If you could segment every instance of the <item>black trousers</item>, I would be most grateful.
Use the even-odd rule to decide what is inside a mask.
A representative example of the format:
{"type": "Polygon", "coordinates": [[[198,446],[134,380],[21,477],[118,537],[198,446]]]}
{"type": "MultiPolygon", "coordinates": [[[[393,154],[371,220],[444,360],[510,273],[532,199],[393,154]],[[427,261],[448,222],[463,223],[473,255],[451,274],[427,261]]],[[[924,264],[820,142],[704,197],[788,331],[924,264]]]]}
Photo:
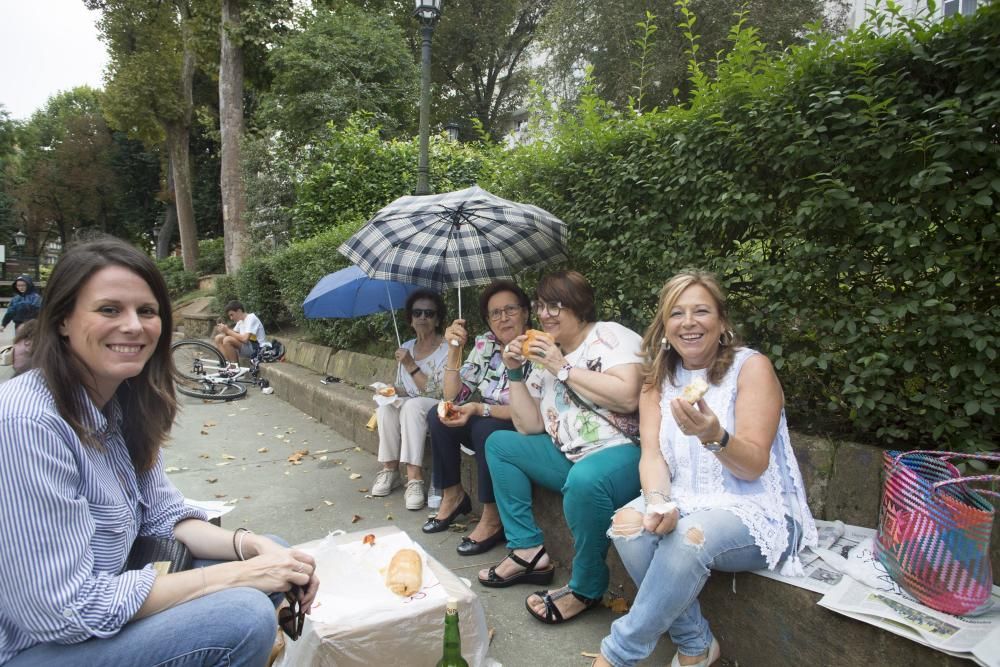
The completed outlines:
{"type": "Polygon", "coordinates": [[[495,503],[492,481],[485,456],[485,442],[489,435],[500,430],[515,430],[512,421],[476,416],[471,416],[464,426],[455,428],[443,425],[440,421],[436,408],[429,410],[427,423],[431,438],[432,454],[432,473],[435,486],[442,489],[461,483],[460,471],[461,455],[460,444],[475,451],[478,475],[478,500],[483,503],[495,503]]]}

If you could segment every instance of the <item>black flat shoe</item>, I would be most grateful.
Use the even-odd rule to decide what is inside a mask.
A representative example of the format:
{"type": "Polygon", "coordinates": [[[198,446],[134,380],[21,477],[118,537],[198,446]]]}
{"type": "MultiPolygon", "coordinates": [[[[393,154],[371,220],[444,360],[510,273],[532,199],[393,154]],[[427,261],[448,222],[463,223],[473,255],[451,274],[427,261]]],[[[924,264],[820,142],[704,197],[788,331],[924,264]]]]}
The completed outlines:
{"type": "Polygon", "coordinates": [[[463,499],[452,513],[443,519],[431,518],[422,526],[422,531],[427,534],[441,532],[448,529],[454,520],[460,515],[471,513],[471,498],[466,494],[463,499]]]}
{"type": "Polygon", "coordinates": [[[456,548],[458,554],[464,556],[470,556],[482,554],[488,551],[505,539],[504,529],[502,527],[492,535],[482,540],[478,541],[466,536],[456,548]]]}

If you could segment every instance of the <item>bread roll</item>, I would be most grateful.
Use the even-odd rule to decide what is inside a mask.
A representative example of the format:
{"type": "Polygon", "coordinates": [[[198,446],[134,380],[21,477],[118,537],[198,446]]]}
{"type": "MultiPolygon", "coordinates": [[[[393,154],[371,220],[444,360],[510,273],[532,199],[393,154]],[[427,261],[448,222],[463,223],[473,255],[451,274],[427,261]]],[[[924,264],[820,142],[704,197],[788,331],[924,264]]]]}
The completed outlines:
{"type": "Polygon", "coordinates": [[[522,344],[521,356],[527,359],[538,360],[537,356],[530,354],[530,350],[531,344],[537,340],[544,340],[550,343],[554,340],[551,335],[543,331],[534,329],[528,329],[525,333],[525,338],[522,344]]]}
{"type": "Polygon", "coordinates": [[[448,421],[453,420],[460,416],[460,412],[454,404],[450,401],[440,401],[437,407],[437,412],[440,419],[444,421],[448,421]]]}
{"type": "Polygon", "coordinates": [[[709,386],[705,380],[699,377],[695,379],[682,390],[682,397],[690,403],[693,404],[697,403],[705,394],[708,390],[709,386]]]}
{"type": "Polygon", "coordinates": [[[388,567],[386,577],[386,586],[391,592],[404,597],[408,597],[418,592],[422,585],[422,563],[419,553],[412,549],[401,549],[393,556],[388,567]]]}

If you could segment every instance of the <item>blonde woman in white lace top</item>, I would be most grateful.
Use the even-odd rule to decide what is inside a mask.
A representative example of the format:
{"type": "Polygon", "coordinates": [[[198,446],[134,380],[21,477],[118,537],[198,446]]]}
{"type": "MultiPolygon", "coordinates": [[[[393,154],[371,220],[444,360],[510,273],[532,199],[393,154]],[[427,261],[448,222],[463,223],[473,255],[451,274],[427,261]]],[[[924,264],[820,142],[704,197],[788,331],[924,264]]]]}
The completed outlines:
{"type": "Polygon", "coordinates": [[[711,273],[685,272],[671,278],[661,291],[658,314],[644,336],[645,383],[640,399],[641,477],[642,495],[615,513],[609,533],[639,591],[630,612],[613,624],[594,665],[633,666],[648,656],[666,632],[678,649],[671,666],[709,666],[720,658],[720,649],[696,601],[712,569],[729,572],[780,568],[783,574],[801,574],[799,551],[816,543],[816,528],[806,503],[801,475],[789,441],[784,412],[782,388],[768,358],[739,344],[730,324],[722,290],[711,273]],[[708,384],[707,392],[693,404],[684,395],[684,389],[700,378],[708,384]]]}

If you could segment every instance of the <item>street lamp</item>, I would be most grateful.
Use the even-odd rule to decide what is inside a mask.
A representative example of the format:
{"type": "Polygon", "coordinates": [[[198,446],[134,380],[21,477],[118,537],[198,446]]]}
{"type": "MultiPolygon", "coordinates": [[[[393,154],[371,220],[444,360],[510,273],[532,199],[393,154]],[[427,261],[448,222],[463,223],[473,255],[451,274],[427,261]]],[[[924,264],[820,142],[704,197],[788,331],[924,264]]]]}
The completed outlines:
{"type": "Polygon", "coordinates": [[[434,29],[441,13],[442,0],[415,0],[415,10],[414,14],[419,20],[421,27],[422,57],[421,80],[421,91],[419,125],[419,155],[416,194],[421,195],[429,194],[429,167],[428,163],[429,141],[431,43],[434,29]]]}
{"type": "Polygon", "coordinates": [[[453,121],[448,123],[445,127],[449,140],[455,142],[459,141],[460,133],[460,126],[457,122],[453,121]]]}
{"type": "Polygon", "coordinates": [[[22,250],[26,246],[27,236],[23,231],[19,230],[13,234],[15,245],[18,249],[19,255],[22,250]]]}

